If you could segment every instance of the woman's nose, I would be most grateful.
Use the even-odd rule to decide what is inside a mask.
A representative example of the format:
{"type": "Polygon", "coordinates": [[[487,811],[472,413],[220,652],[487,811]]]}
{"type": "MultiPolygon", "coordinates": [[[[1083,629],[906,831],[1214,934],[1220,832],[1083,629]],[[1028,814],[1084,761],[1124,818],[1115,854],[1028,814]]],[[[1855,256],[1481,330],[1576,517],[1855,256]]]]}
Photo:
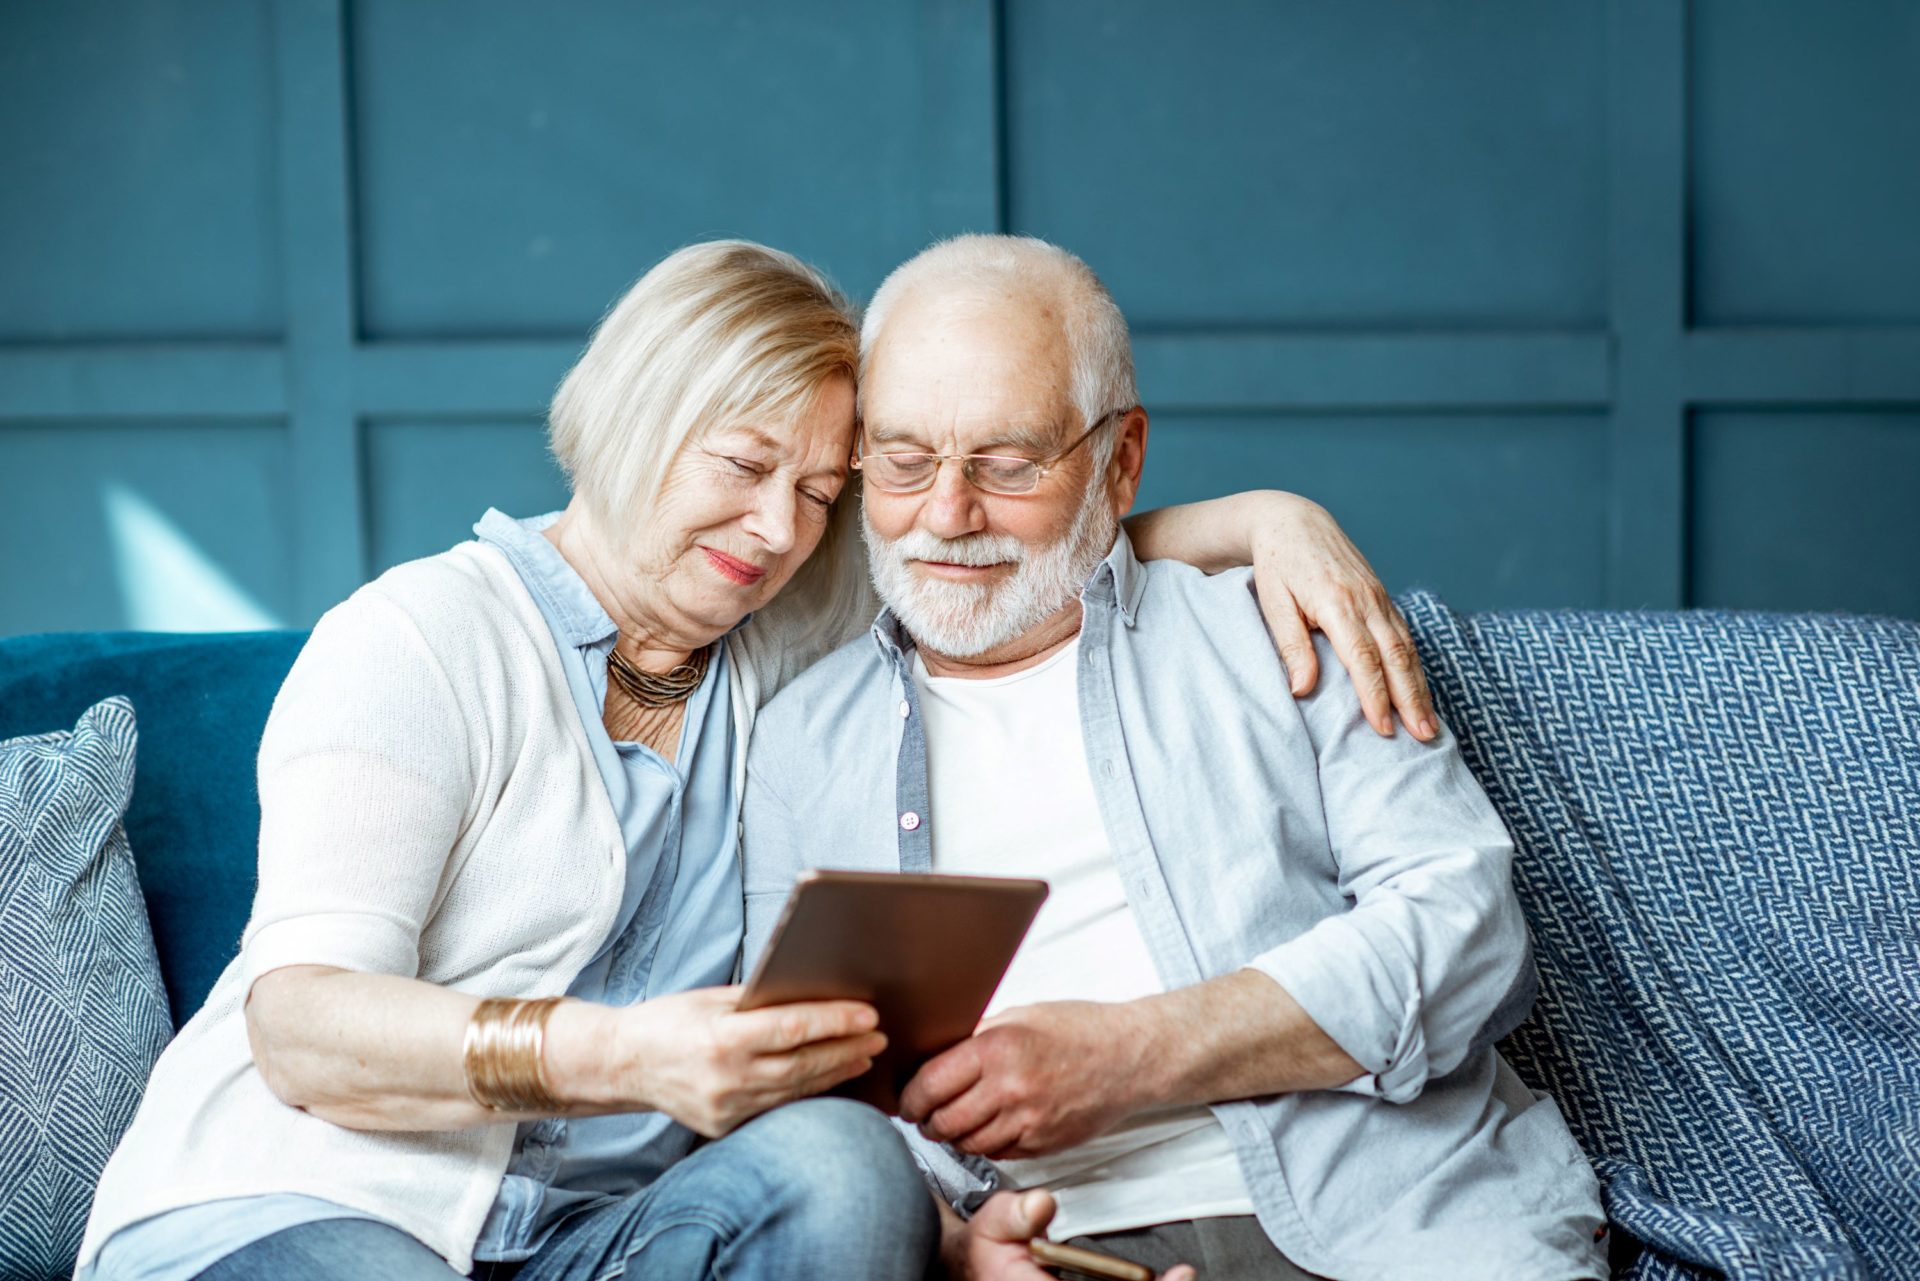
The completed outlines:
{"type": "Polygon", "coordinates": [[[774,554],[779,555],[792,549],[797,539],[797,497],[784,485],[766,484],[761,487],[761,492],[745,523],[747,530],[774,554]]]}

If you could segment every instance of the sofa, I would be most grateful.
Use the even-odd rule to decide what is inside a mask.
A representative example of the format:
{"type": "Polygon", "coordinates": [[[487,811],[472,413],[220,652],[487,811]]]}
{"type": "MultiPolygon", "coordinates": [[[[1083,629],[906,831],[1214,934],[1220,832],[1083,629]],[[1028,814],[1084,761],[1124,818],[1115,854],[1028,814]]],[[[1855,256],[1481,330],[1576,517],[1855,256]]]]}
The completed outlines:
{"type": "MultiPolygon", "coordinates": [[[[1516,884],[1534,935],[1541,989],[1532,1016],[1501,1048],[1525,1079],[1554,1094],[1603,1179],[1618,1278],[1920,1278],[1920,623],[1857,617],[1731,613],[1455,612],[1429,593],[1399,601],[1415,632],[1442,713],[1517,841],[1516,884]]],[[[97,633],[0,639],[0,740],[62,729],[106,696],[125,695],[138,717],[138,766],[125,821],[174,1026],[191,1017],[236,949],[253,890],[258,811],[252,760],[275,691],[304,639],[300,632],[210,636],[97,633]]],[[[0,1187],[0,1216],[31,1211],[0,1187]]]]}

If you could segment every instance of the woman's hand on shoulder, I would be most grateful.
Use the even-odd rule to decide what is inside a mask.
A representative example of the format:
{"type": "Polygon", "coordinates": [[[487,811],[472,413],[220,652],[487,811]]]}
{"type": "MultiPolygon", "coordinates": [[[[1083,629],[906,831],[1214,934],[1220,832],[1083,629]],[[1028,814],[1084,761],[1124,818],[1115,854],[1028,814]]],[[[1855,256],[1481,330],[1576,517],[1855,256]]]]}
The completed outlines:
{"type": "Polygon", "coordinates": [[[737,1009],[742,989],[736,986],[695,990],[647,1000],[632,1006],[582,1013],[606,1021],[595,1063],[579,1066],[548,1065],[574,1078],[554,1082],[561,1095],[593,1104],[662,1111],[701,1135],[715,1138],[775,1106],[821,1092],[865,1072],[886,1043],[872,1006],[850,1001],[809,1002],[742,1012],[737,1009]]]}
{"type": "Polygon", "coordinates": [[[1304,497],[1279,491],[1263,491],[1240,496],[1255,505],[1249,517],[1250,554],[1260,605],[1297,697],[1311,692],[1320,673],[1310,630],[1324,631],[1347,671],[1369,722],[1380,735],[1392,736],[1394,712],[1418,739],[1431,739],[1437,731],[1430,695],[1409,628],[1366,558],[1325,509],[1304,497]]]}

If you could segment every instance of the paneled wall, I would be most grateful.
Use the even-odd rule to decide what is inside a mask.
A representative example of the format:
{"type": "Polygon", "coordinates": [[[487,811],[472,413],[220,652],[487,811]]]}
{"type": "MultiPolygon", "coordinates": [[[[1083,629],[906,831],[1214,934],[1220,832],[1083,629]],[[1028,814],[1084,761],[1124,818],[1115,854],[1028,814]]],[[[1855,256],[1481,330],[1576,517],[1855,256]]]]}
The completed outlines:
{"type": "Polygon", "coordinates": [[[605,305],[649,263],[681,242],[723,234],[760,238],[815,260],[858,296],[932,237],[978,228],[1033,232],[1070,246],[1103,273],[1131,318],[1152,429],[1146,503],[1279,485],[1333,507],[1395,589],[1427,584],[1462,606],[1720,606],[1920,612],[1920,163],[1920,9],[1906,0],[1348,0],[1347,4],[1132,0],[852,0],[799,4],[460,0],[15,0],[0,15],[0,633],[90,627],[238,627],[304,623],[382,567],[456,542],[488,504],[527,514],[565,497],[541,440],[542,406],[605,305]]]}

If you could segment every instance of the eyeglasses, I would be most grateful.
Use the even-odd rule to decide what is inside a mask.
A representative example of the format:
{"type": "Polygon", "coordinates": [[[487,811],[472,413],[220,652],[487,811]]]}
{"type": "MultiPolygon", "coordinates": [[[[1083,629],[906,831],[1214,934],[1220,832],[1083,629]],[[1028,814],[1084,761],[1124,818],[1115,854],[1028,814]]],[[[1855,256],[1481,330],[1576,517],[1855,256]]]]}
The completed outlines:
{"type": "Polygon", "coordinates": [[[894,452],[863,454],[852,461],[851,468],[862,472],[867,481],[885,493],[912,494],[929,489],[937,479],[941,465],[948,460],[961,463],[963,477],[975,487],[995,495],[1018,496],[1033,493],[1050,470],[1108,424],[1132,411],[1132,406],[1108,412],[1068,446],[1040,460],[987,454],[944,455],[922,452],[894,452]]]}

